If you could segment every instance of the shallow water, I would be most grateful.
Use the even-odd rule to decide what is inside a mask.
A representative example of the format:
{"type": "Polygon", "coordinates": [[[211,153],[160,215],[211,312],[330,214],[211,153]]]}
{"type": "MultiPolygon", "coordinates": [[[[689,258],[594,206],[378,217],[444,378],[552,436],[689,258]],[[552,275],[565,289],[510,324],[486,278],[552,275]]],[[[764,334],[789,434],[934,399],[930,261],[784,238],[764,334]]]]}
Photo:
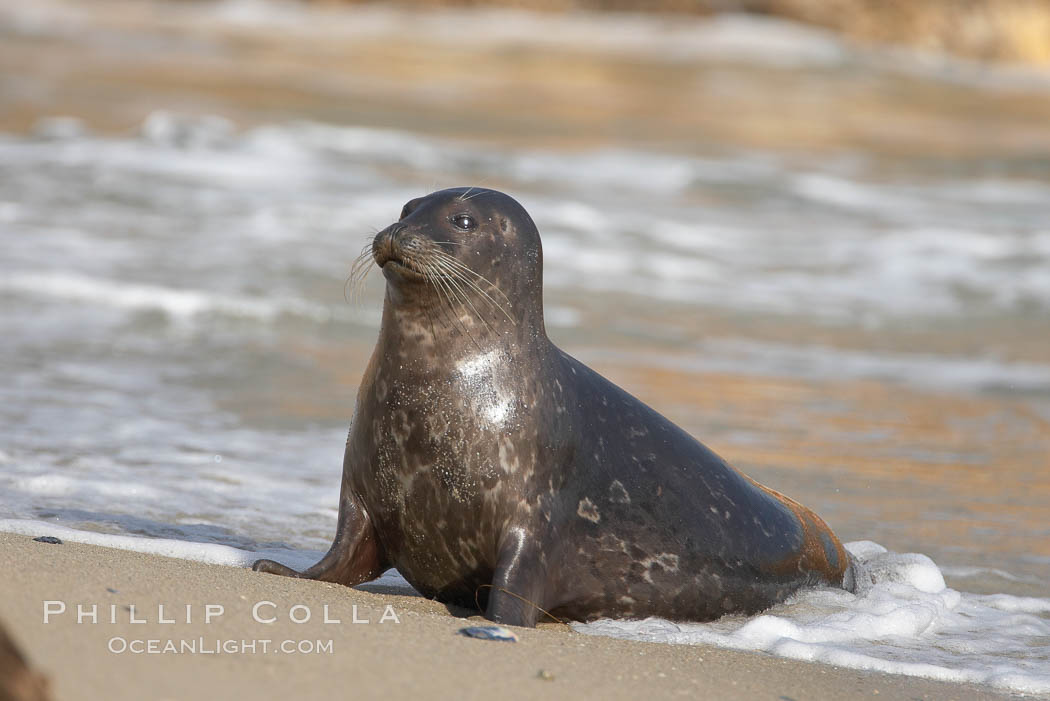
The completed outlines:
{"type": "MultiPolygon", "coordinates": [[[[6,66],[0,140],[0,370],[0,518],[265,552],[298,562],[327,547],[333,532],[341,455],[357,383],[377,333],[382,283],[374,274],[355,305],[343,300],[348,265],[375,231],[391,223],[404,202],[438,187],[478,183],[510,191],[530,210],[544,237],[547,329],[556,342],[680,423],[747,473],[815,508],[845,540],[875,540],[894,551],[925,553],[960,596],[946,621],[968,602],[1050,600],[1050,463],[1050,133],[1050,79],[1034,74],[851,46],[814,30],[739,17],[669,27],[660,19],[562,19],[535,40],[538,16],[480,12],[424,15],[404,34],[404,16],[381,8],[342,13],[244,2],[143,13],[130,5],[0,5],[0,59],[6,66]],[[469,51],[450,48],[451,26],[504,32],[469,51]],[[421,46],[443,58],[421,63],[421,46]]],[[[1047,609],[1037,607],[1011,642],[1016,674],[981,678],[1013,689],[1035,689],[1021,647],[1045,662],[1047,609]]],[[[889,645],[898,657],[936,665],[911,644],[922,632],[904,630],[889,645]]]]}

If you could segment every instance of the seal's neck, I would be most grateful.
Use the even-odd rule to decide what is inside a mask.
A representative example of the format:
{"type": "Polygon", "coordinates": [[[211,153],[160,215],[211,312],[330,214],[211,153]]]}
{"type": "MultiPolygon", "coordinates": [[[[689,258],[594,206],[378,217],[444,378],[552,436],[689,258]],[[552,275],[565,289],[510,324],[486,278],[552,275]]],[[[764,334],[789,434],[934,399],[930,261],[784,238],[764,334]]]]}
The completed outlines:
{"type": "Polygon", "coordinates": [[[520,300],[512,307],[505,303],[502,308],[477,297],[450,302],[448,297],[428,287],[420,287],[407,291],[399,286],[387,284],[380,338],[382,343],[405,352],[425,353],[432,357],[459,360],[485,352],[497,351],[499,356],[512,359],[521,355],[541,351],[549,345],[543,321],[542,300],[520,300]]]}

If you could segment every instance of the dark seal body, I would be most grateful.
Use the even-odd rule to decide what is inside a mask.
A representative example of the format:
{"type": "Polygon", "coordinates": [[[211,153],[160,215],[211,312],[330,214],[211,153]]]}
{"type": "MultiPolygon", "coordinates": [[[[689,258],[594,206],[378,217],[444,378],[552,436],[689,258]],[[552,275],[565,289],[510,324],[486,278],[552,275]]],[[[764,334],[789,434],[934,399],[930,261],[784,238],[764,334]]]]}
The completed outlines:
{"type": "Polygon", "coordinates": [[[301,574],[266,559],[255,563],[256,570],[358,585],[394,566],[424,595],[470,608],[480,603],[491,620],[531,627],[542,610],[568,619],[659,616],[675,620],[711,620],[729,612],[759,612],[807,585],[854,586],[848,554],[825,523],[805,507],[747,478],[666,418],[553,345],[544,332],[542,304],[542,258],[539,235],[526,210],[508,196],[489,190],[444,190],[406,204],[400,221],[377,235],[370,252],[388,280],[379,341],[362,381],[345,452],[338,529],[332,548],[319,563],[301,574]]]}

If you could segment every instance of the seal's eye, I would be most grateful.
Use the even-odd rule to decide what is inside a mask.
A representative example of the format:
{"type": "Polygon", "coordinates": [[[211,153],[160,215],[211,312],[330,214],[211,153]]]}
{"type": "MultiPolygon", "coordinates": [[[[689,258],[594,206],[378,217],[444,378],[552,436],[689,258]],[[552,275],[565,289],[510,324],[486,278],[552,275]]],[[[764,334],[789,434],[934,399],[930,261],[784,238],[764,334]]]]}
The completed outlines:
{"type": "Polygon", "coordinates": [[[465,231],[473,230],[478,226],[475,220],[471,215],[464,213],[460,213],[451,217],[451,222],[458,228],[465,231]]]}

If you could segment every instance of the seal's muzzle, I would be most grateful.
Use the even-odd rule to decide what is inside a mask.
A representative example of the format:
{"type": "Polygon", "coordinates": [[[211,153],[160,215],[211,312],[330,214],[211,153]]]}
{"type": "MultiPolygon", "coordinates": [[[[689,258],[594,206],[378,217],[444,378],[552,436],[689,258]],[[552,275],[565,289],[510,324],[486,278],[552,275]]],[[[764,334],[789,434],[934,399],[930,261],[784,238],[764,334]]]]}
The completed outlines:
{"type": "Polygon", "coordinates": [[[372,247],[374,260],[380,268],[384,267],[387,262],[394,260],[401,262],[400,247],[397,240],[399,235],[403,232],[406,226],[400,223],[395,223],[377,234],[373,241],[372,247]]]}

